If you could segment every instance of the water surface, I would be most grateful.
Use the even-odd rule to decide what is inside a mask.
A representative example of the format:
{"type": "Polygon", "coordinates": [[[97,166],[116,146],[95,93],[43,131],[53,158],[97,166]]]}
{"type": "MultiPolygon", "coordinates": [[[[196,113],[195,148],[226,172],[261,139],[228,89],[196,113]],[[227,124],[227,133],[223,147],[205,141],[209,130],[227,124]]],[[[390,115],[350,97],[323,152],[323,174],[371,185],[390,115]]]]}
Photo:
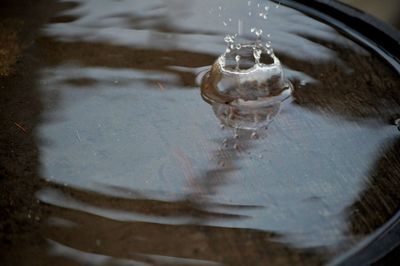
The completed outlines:
{"type": "MultiPolygon", "coordinates": [[[[33,131],[39,153],[38,172],[43,182],[34,193],[45,213],[41,219],[41,236],[47,243],[40,249],[42,262],[48,265],[55,261],[63,265],[265,265],[322,264],[350,249],[385,223],[395,212],[400,202],[388,188],[399,186],[399,131],[387,122],[392,116],[400,113],[399,75],[374,54],[344,36],[334,28],[287,7],[272,8],[268,20],[248,15],[247,1],[204,1],[74,0],[72,5],[56,14],[42,29],[37,41],[42,67],[36,71],[34,81],[43,105],[39,120],[33,131]],[[210,106],[202,100],[196,78],[225,50],[224,35],[236,31],[238,18],[243,20],[245,31],[250,25],[262,28],[271,35],[272,45],[295,89],[293,99],[284,105],[264,136],[258,139],[251,139],[244,134],[236,140],[229,129],[222,130],[210,106]],[[222,23],[229,18],[233,21],[226,26],[222,23]]],[[[244,38],[252,38],[250,31],[244,38]]]]}

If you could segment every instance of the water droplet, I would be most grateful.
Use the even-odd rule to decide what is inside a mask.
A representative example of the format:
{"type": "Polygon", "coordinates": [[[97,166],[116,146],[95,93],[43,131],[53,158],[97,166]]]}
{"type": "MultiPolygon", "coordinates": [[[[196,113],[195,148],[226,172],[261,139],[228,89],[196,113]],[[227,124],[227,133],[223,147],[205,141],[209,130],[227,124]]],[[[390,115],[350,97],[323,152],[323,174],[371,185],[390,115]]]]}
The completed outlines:
{"type": "Polygon", "coordinates": [[[236,63],[236,69],[239,69],[240,61],[241,56],[240,55],[236,55],[235,59],[236,63]]]}
{"type": "Polygon", "coordinates": [[[229,35],[229,34],[225,36],[224,41],[228,44],[230,44],[234,42],[236,37],[236,35],[229,35]]]}
{"type": "Polygon", "coordinates": [[[258,65],[260,64],[260,60],[262,51],[259,49],[254,49],[253,54],[256,64],[258,65]]]}
{"type": "Polygon", "coordinates": [[[257,132],[253,132],[250,137],[252,139],[257,139],[258,137],[258,136],[257,132]]]}
{"type": "Polygon", "coordinates": [[[262,29],[252,28],[251,27],[251,32],[256,34],[257,38],[259,38],[262,34],[263,33],[262,29]]]}
{"type": "Polygon", "coordinates": [[[248,6],[251,6],[251,1],[248,1],[248,6]]]}
{"type": "Polygon", "coordinates": [[[236,142],[233,146],[234,149],[237,150],[238,150],[239,147],[237,143],[236,142]]]}
{"type": "Polygon", "coordinates": [[[249,12],[248,15],[251,16],[252,16],[252,12],[249,12]]]}
{"type": "Polygon", "coordinates": [[[224,21],[223,20],[223,25],[226,27],[228,24],[224,21]]]}
{"type": "Polygon", "coordinates": [[[262,159],[263,157],[263,155],[261,153],[259,156],[259,159],[262,159]]]}

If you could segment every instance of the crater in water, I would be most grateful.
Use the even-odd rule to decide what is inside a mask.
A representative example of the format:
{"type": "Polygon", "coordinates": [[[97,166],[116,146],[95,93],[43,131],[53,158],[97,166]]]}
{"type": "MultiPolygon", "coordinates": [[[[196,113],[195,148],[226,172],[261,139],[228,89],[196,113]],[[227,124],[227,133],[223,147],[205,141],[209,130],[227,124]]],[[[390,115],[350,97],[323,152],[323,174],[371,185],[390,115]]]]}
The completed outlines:
{"type": "Polygon", "coordinates": [[[270,43],[262,44],[259,38],[261,34],[261,30],[255,30],[258,39],[255,43],[241,44],[235,44],[235,36],[228,35],[225,39],[228,45],[226,52],[218,58],[212,66],[208,73],[204,75],[201,85],[201,94],[204,100],[212,105],[214,113],[218,117],[222,124],[236,129],[257,130],[265,128],[280,111],[281,102],[289,98],[292,91],[292,85],[285,77],[280,61],[273,52],[270,43]]]}

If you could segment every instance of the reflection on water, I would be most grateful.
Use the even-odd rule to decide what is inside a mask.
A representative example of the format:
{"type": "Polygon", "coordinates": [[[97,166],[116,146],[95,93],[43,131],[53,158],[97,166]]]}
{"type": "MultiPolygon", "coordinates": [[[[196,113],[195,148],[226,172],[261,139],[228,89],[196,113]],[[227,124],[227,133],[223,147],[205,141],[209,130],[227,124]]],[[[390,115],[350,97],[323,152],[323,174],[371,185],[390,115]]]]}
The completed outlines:
{"type": "MultiPolygon", "coordinates": [[[[359,238],[349,233],[348,210],[365,188],[372,164],[382,155],[381,144],[397,134],[391,126],[382,126],[382,120],[398,111],[399,94],[395,89],[400,85],[394,74],[376,58],[326,25],[284,6],[272,11],[268,21],[249,18],[243,23],[265,25],[279,58],[287,67],[287,75],[296,86],[294,103],[287,104],[279,117],[263,137],[254,140],[244,135],[237,139],[229,139],[232,133],[220,129],[212,111],[201,99],[195,80],[197,72],[211,64],[224,49],[223,36],[236,25],[225,27],[218,16],[209,12],[216,5],[214,1],[146,1],[76,0],[74,5],[45,27],[39,45],[47,67],[40,71],[40,90],[44,99],[42,119],[35,132],[40,141],[41,175],[49,183],[35,194],[46,206],[50,217],[45,230],[49,245],[48,256],[83,264],[142,265],[256,265],[269,260],[272,264],[292,264],[301,260],[313,265],[328,260],[337,252],[353,244],[359,238]],[[383,80],[375,80],[368,75],[374,69],[383,80]],[[380,93],[383,85],[386,93],[380,93]]],[[[235,22],[242,16],[243,1],[230,1],[226,11],[235,22]]]]}

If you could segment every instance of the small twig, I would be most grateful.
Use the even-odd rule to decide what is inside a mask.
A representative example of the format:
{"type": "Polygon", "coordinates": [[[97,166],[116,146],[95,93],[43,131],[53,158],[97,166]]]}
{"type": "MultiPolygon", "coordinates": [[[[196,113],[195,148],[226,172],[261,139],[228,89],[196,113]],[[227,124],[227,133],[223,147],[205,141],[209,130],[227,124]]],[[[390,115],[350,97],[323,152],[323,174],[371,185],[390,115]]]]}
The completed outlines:
{"type": "Polygon", "coordinates": [[[161,91],[164,91],[165,89],[164,85],[162,83],[158,82],[156,82],[156,83],[161,91]]]}
{"type": "Polygon", "coordinates": [[[14,122],[15,126],[16,126],[20,129],[25,133],[28,133],[26,129],[18,123],[16,122],[14,122]]]}
{"type": "Polygon", "coordinates": [[[76,131],[76,135],[79,142],[81,142],[80,134],[79,134],[78,130],[74,130],[76,131]]]}

